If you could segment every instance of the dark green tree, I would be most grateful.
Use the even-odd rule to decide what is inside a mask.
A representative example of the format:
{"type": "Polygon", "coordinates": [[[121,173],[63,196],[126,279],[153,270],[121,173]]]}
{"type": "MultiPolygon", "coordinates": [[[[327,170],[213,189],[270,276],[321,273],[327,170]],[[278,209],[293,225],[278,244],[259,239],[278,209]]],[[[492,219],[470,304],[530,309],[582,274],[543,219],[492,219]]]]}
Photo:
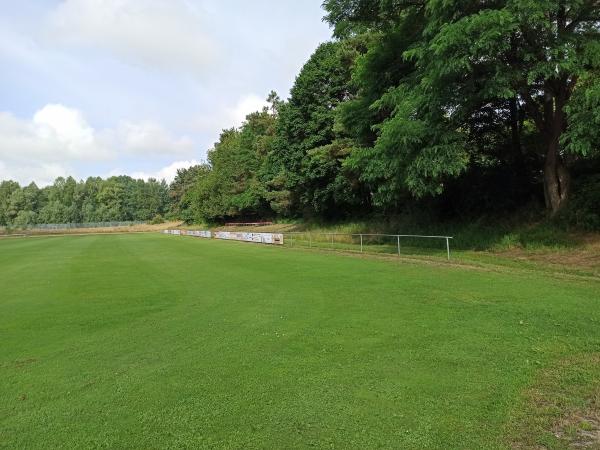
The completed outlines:
{"type": "Polygon", "coordinates": [[[523,0],[490,2],[470,1],[405,1],[327,0],[325,4],[328,19],[340,37],[367,31],[378,35],[375,46],[396,32],[407,38],[400,61],[412,65],[388,91],[368,106],[372,111],[382,112],[383,120],[373,126],[377,134],[373,146],[364,147],[355,153],[355,163],[363,168],[365,179],[376,184],[381,203],[390,201],[403,186],[417,196],[442,193],[447,180],[464,173],[482,154],[474,141],[475,131],[484,122],[505,122],[512,133],[513,145],[504,147],[506,151],[515,151],[515,147],[539,157],[547,208],[554,214],[564,206],[570,191],[569,161],[591,154],[594,149],[593,138],[578,122],[579,118],[597,119],[593,109],[600,62],[598,24],[600,20],[600,4],[591,0],[523,0]],[[524,149],[518,141],[523,130],[531,129],[538,142],[524,149]],[[416,34],[406,33],[419,19],[422,25],[416,34]]]}
{"type": "Polygon", "coordinates": [[[194,206],[196,221],[207,220],[211,221],[238,218],[256,218],[265,217],[273,214],[269,204],[266,185],[269,179],[268,158],[272,151],[276,125],[281,102],[275,92],[270,92],[268,100],[271,105],[248,115],[243,125],[238,129],[224,130],[214,148],[208,152],[209,170],[202,168],[199,172],[193,195],[183,195],[184,201],[190,201],[194,206]]]}
{"type": "Polygon", "coordinates": [[[175,179],[169,186],[170,205],[170,214],[175,217],[179,218],[189,223],[194,220],[191,199],[188,194],[194,187],[203,169],[203,165],[197,165],[188,168],[178,169],[175,179]]]}
{"type": "Polygon", "coordinates": [[[21,189],[20,185],[16,182],[9,180],[0,182],[0,225],[5,226],[10,224],[11,217],[9,212],[10,204],[10,200],[14,192],[21,189]]]}
{"type": "Polygon", "coordinates": [[[320,45],[302,69],[295,81],[289,101],[280,107],[276,138],[269,158],[270,186],[269,195],[272,207],[278,212],[290,214],[299,213],[314,215],[338,214],[359,201],[355,180],[342,168],[343,162],[349,153],[351,143],[335,130],[335,111],[338,106],[349,99],[352,93],[350,89],[351,70],[358,51],[353,42],[329,42],[320,45]]]}

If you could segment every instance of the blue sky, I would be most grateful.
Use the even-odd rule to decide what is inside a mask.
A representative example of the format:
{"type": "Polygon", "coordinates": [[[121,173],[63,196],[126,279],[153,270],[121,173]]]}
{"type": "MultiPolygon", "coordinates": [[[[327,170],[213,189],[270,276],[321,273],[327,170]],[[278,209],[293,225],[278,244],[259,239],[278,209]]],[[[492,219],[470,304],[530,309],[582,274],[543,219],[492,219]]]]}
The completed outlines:
{"type": "Polygon", "coordinates": [[[240,125],[246,114],[261,108],[269,90],[274,89],[285,99],[298,72],[319,43],[330,39],[331,31],[322,20],[321,0],[97,0],[0,0],[3,11],[0,24],[0,178],[47,185],[57,176],[72,175],[79,178],[117,174],[172,179],[177,169],[203,160],[222,129],[240,125]]]}

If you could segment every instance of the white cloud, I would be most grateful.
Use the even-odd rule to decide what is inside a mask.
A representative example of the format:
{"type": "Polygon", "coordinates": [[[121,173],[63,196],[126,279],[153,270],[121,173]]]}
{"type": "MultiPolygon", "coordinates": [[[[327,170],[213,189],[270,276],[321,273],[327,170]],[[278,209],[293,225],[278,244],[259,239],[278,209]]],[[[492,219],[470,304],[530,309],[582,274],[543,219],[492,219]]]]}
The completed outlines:
{"type": "MultiPolygon", "coordinates": [[[[30,120],[19,118],[8,112],[0,112],[0,179],[14,179],[24,184],[32,180],[46,185],[58,176],[71,175],[79,175],[71,171],[73,165],[89,164],[112,161],[128,156],[190,156],[193,152],[193,142],[189,137],[175,137],[158,123],[150,121],[134,122],[123,122],[114,129],[95,130],[86,120],[84,116],[79,110],[59,104],[49,104],[37,111],[30,120]]],[[[173,165],[165,168],[160,174],[160,178],[169,178],[174,171],[183,164],[192,165],[196,161],[179,161],[180,166],[173,165]]]]}
{"type": "Polygon", "coordinates": [[[185,0],[64,0],[49,14],[47,22],[47,39],[73,47],[99,49],[105,50],[124,62],[164,70],[177,70],[197,74],[205,74],[209,65],[214,62],[217,53],[214,42],[209,38],[206,30],[208,22],[207,17],[185,0]]]}
{"type": "Polygon", "coordinates": [[[101,144],[97,139],[95,131],[88,125],[80,111],[58,104],[50,104],[37,111],[31,120],[20,119],[7,112],[0,112],[0,160],[18,162],[58,163],[66,160],[87,161],[96,161],[110,158],[110,151],[101,144]]]}
{"type": "Polygon", "coordinates": [[[241,125],[247,113],[262,109],[267,91],[274,89],[285,97],[296,73],[318,43],[329,38],[330,30],[322,21],[321,0],[259,0],[252,2],[208,0],[32,0],[5,2],[0,19],[0,62],[3,68],[0,86],[0,156],[3,166],[0,178],[16,178],[22,182],[48,180],[56,174],[70,174],[77,177],[104,174],[114,167],[122,167],[126,173],[142,170],[150,173],[172,161],[202,160],[222,129],[241,125]],[[79,108],[65,111],[46,109],[34,123],[34,112],[44,105],[58,103],[79,108]]]}
{"type": "Polygon", "coordinates": [[[9,166],[0,160],[0,180],[13,180],[17,181],[23,185],[29,184],[31,181],[35,181],[37,185],[41,187],[52,184],[55,179],[59,177],[66,177],[71,174],[69,169],[58,163],[45,163],[26,165],[11,165],[9,166]]]}
{"type": "Polygon", "coordinates": [[[250,94],[241,98],[233,108],[226,109],[227,114],[231,120],[233,126],[240,126],[244,122],[247,115],[253,112],[260,111],[268,104],[264,98],[254,94],[250,94]]]}
{"type": "Polygon", "coordinates": [[[215,132],[224,129],[241,126],[248,114],[261,110],[268,104],[264,98],[253,93],[241,97],[235,104],[221,107],[207,115],[199,117],[195,122],[195,127],[202,131],[215,132]]]}
{"type": "MultiPolygon", "coordinates": [[[[187,160],[185,161],[177,161],[157,171],[152,173],[142,172],[133,172],[130,176],[137,179],[146,179],[153,178],[159,180],[165,179],[168,183],[172,182],[175,178],[178,169],[188,168],[195,165],[202,164],[196,160],[187,160]]],[[[121,171],[117,170],[113,170],[112,174],[122,173],[121,171]]]]}
{"type": "Polygon", "coordinates": [[[115,132],[106,133],[105,138],[124,150],[125,152],[137,154],[146,154],[150,153],[161,154],[190,154],[193,150],[194,144],[192,139],[186,136],[178,137],[173,136],[161,125],[152,121],[136,122],[122,122],[115,132]]]}
{"type": "MultiPolygon", "coordinates": [[[[101,159],[108,155],[108,150],[104,149],[97,141],[94,129],[87,123],[80,111],[57,104],[50,104],[35,113],[32,122],[36,137],[42,142],[48,143],[56,149],[60,148],[70,157],[80,159],[101,159]]],[[[58,156],[62,159],[65,155],[54,152],[46,156],[58,156]]]]}

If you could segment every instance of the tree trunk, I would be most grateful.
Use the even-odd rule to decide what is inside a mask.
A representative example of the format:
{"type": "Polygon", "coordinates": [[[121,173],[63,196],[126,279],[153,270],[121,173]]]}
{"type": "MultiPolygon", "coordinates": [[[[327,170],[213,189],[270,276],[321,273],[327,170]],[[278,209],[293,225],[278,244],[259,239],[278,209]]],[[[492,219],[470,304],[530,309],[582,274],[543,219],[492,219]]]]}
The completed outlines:
{"type": "Polygon", "coordinates": [[[543,169],[544,190],[546,206],[551,216],[555,216],[566,204],[570,193],[570,178],[568,170],[560,153],[560,138],[566,126],[566,119],[564,107],[570,95],[574,81],[568,82],[564,80],[556,96],[547,85],[542,105],[538,104],[527,91],[524,92],[525,106],[544,140],[546,151],[543,169]]]}
{"type": "Polygon", "coordinates": [[[567,168],[559,153],[559,134],[555,133],[548,141],[546,157],[544,168],[544,189],[546,205],[552,216],[555,216],[565,205],[570,192],[570,176],[567,168]]]}

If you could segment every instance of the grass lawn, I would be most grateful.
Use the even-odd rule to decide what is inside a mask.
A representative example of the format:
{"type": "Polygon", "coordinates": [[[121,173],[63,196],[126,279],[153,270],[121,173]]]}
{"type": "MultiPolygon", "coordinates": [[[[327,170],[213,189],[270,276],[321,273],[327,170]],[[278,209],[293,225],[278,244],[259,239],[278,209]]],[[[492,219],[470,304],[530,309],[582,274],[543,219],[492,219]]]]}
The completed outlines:
{"type": "Polygon", "coordinates": [[[593,409],[600,376],[600,281],[554,277],[545,272],[466,269],[452,266],[394,262],[321,252],[268,247],[250,244],[148,234],[138,235],[48,237],[0,240],[0,448],[308,448],[500,449],[518,445],[564,448],[584,430],[596,425],[568,419],[573,412],[593,409]]]}

